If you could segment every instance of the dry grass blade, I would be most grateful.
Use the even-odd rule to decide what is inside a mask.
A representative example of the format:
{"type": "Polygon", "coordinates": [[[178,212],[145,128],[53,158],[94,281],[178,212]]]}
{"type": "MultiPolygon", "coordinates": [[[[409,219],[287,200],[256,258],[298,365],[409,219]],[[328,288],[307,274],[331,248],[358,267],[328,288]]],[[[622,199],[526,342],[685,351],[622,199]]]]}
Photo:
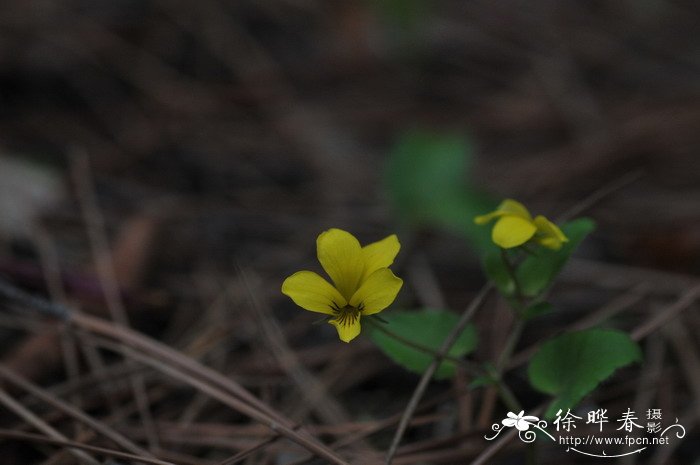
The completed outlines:
{"type": "MultiPolygon", "coordinates": [[[[381,420],[373,424],[358,432],[345,435],[330,445],[336,450],[345,447],[358,441],[371,436],[396,424],[402,419],[403,410],[387,418],[381,420]]],[[[434,407],[449,399],[453,396],[454,392],[448,392],[436,396],[428,401],[426,401],[415,410],[420,411],[434,407]]],[[[304,465],[313,460],[313,457],[306,457],[290,463],[287,465],[304,465]]],[[[410,423],[411,425],[416,424],[425,424],[424,418],[419,419],[415,418],[410,423]]],[[[269,438],[261,443],[275,438],[269,438]]]]}
{"type": "Polygon", "coordinates": [[[223,390],[206,383],[176,367],[164,363],[160,360],[153,358],[131,349],[122,344],[112,343],[101,338],[93,337],[92,340],[97,344],[105,348],[122,354],[127,357],[144,363],[169,376],[195,388],[235,410],[266,425],[272,430],[287,438],[319,456],[339,465],[350,465],[310,435],[299,432],[290,427],[278,423],[261,412],[250,406],[243,401],[232,396],[223,390]]]}
{"type": "MultiPolygon", "coordinates": [[[[671,322],[663,331],[664,335],[669,343],[676,353],[684,373],[687,379],[687,383],[690,389],[694,394],[694,399],[700,399],[700,355],[695,343],[682,319],[678,319],[671,322]]],[[[697,418],[700,418],[700,402],[696,401],[693,407],[695,411],[697,418]]]]}
{"type": "Polygon", "coordinates": [[[646,337],[657,329],[670,321],[680,313],[692,305],[700,296],[700,283],[689,289],[672,304],[661,311],[648,321],[635,329],[631,335],[633,339],[638,341],[646,337]]]}
{"type": "Polygon", "coordinates": [[[344,465],[348,463],[310,435],[295,431],[291,422],[277,413],[270,415],[271,409],[267,405],[263,410],[258,407],[263,404],[239,385],[231,380],[178,352],[158,342],[127,328],[120,327],[109,322],[84,315],[73,315],[72,322],[81,329],[117,340],[119,344],[99,343],[104,346],[147,364],[157,370],[174,377],[196,388],[245,415],[258,421],[312,452],[336,464],[344,465]],[[126,347],[120,347],[121,344],[137,350],[132,350],[126,347]],[[245,393],[245,398],[240,398],[240,393],[245,393]],[[255,403],[250,402],[251,397],[255,403]]]}
{"type": "Polygon", "coordinates": [[[71,321],[82,329],[123,342],[129,346],[143,351],[163,361],[183,369],[227,391],[250,404],[254,408],[276,422],[282,424],[289,425],[293,423],[258,399],[236,382],[209,368],[180,352],[147,336],[132,330],[101,319],[82,314],[73,314],[71,321]]]}
{"type": "MultiPolygon", "coordinates": [[[[11,439],[19,441],[23,441],[41,443],[67,447],[71,449],[78,449],[99,455],[132,461],[138,463],[150,465],[179,465],[176,463],[122,452],[105,448],[84,444],[77,442],[59,438],[52,438],[39,435],[7,430],[0,430],[0,438],[11,439]]],[[[94,463],[99,465],[99,462],[93,460],[94,463]]]]}
{"type": "Polygon", "coordinates": [[[220,462],[216,465],[234,465],[244,460],[256,452],[262,449],[276,440],[282,436],[279,435],[274,435],[245,450],[242,451],[233,456],[228,458],[220,462]]]}
{"type": "MultiPolygon", "coordinates": [[[[61,441],[69,441],[66,437],[43,420],[27,409],[0,388],[0,403],[19,416],[29,424],[38,430],[49,436],[54,440],[61,441]]],[[[73,449],[69,449],[69,453],[81,462],[91,465],[100,465],[99,461],[82,451],[73,449]]]]}
{"type": "Polygon", "coordinates": [[[0,294],[54,316],[69,315],[68,321],[80,329],[107,337],[127,346],[137,348],[139,352],[115,345],[112,350],[127,354],[132,358],[138,359],[158,370],[167,373],[223,402],[238,411],[264,424],[319,456],[339,465],[344,465],[348,463],[312,436],[295,431],[293,423],[262,402],[233,380],[229,379],[181,353],[151,338],[125,327],[94,317],[74,312],[71,314],[65,307],[56,305],[39,298],[35,298],[0,280],[0,294]]]}
{"type": "Polygon", "coordinates": [[[135,444],[127,438],[104,423],[97,420],[80,410],[70,405],[38,386],[22,378],[5,367],[0,364],[0,378],[1,378],[25,390],[37,398],[42,400],[71,417],[75,418],[125,449],[141,456],[154,457],[149,452],[135,444]]]}
{"type": "MultiPolygon", "coordinates": [[[[72,159],[74,179],[78,187],[78,195],[87,229],[100,283],[111,318],[122,326],[130,326],[127,312],[123,302],[106,233],[104,219],[99,208],[96,196],[93,190],[94,185],[87,155],[82,152],[75,152],[72,159]]],[[[148,442],[151,449],[157,449],[159,445],[158,437],[150,410],[145,384],[142,376],[138,373],[129,373],[129,379],[141,420],[146,429],[148,442]]]]}
{"type": "Polygon", "coordinates": [[[635,170],[624,175],[601,187],[557,217],[557,222],[564,222],[580,214],[589,209],[604,198],[613,193],[633,183],[642,177],[645,173],[641,170],[635,170]]]}

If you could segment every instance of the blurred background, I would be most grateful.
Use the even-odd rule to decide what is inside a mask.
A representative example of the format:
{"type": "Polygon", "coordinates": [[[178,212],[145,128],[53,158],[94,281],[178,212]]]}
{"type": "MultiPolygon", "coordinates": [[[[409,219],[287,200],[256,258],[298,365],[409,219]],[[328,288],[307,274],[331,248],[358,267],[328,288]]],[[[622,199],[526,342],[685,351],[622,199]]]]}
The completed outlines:
{"type": "MultiPolygon", "coordinates": [[[[401,412],[418,378],[400,371],[366,341],[340,345],[328,325],[311,326],[314,316],[300,310],[278,292],[283,278],[300,269],[318,269],[314,238],[329,226],[350,230],[365,244],[398,232],[403,247],[396,270],[408,282],[395,306],[463,308],[483,282],[471,218],[509,196],[552,218],[578,205],[599,224],[567,271],[553,299],[567,310],[528,332],[524,348],[621,296],[637,298],[617,323],[630,330],[696,282],[700,264],[700,8],[695,1],[470,1],[172,0],[16,0],[0,5],[0,274],[19,287],[118,321],[120,305],[130,325],[234,378],[291,418],[320,425],[321,437],[347,434],[360,421],[378,420],[401,412]],[[325,391],[316,410],[279,354],[286,351],[325,391]],[[458,189],[458,203],[444,203],[458,189]]],[[[149,371],[146,383],[154,418],[150,427],[132,413],[110,423],[135,441],[182,463],[216,463],[263,438],[265,431],[223,412],[200,394],[169,384],[149,371]]],[[[4,365],[78,403],[99,418],[133,402],[126,384],[101,397],[78,383],[96,370],[83,341],[34,317],[3,312],[0,319],[0,354],[4,365]]],[[[486,446],[481,436],[504,408],[495,404],[479,414],[480,393],[447,400],[410,433],[396,463],[470,463],[486,446]],[[456,404],[461,415],[457,420],[447,411],[456,404]]],[[[683,318],[682,352],[659,331],[649,349],[661,359],[655,391],[677,415],[698,411],[699,317],[693,303],[683,318]]],[[[497,301],[490,313],[477,317],[482,341],[477,359],[490,360],[506,337],[508,313],[497,301]]],[[[7,463],[70,463],[73,458],[53,449],[5,441],[1,448],[7,463]]],[[[625,462],[690,464],[700,455],[691,430],[681,446],[625,462]]],[[[626,406],[635,400],[644,372],[638,368],[603,396],[626,406]]],[[[249,463],[289,463],[300,451],[280,441],[248,457],[249,463]]],[[[515,443],[491,463],[522,463],[523,449],[515,443]]],[[[538,401],[517,371],[514,390],[531,406],[538,401]]],[[[391,428],[362,446],[384,451],[391,428]]],[[[27,428],[15,415],[0,414],[3,428],[27,428]]],[[[432,394],[458,389],[464,379],[432,385],[432,394]]],[[[541,455],[541,464],[561,461],[562,450],[541,455]]],[[[44,406],[37,411],[49,419],[56,411],[44,406]]],[[[698,412],[684,419],[687,427],[700,419],[698,412]]]]}

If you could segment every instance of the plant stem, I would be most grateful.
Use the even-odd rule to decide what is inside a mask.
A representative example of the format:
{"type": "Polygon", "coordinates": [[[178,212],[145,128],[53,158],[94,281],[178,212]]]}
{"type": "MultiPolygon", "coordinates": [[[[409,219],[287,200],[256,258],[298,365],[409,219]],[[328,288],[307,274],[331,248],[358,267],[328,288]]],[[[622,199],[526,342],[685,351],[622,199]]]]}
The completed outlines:
{"type": "Polygon", "coordinates": [[[515,266],[510,260],[507,254],[506,249],[501,249],[501,257],[504,264],[508,273],[514,284],[514,293],[519,307],[515,309],[519,316],[525,308],[527,302],[518,279],[515,266]]]}
{"type": "MultiPolygon", "coordinates": [[[[502,379],[503,372],[507,366],[521,337],[526,321],[523,317],[523,313],[527,307],[528,303],[518,279],[515,265],[511,262],[505,249],[501,249],[501,257],[508,273],[514,284],[514,293],[516,301],[515,310],[517,321],[507,339],[503,350],[499,357],[496,366],[496,381],[499,388],[506,386],[502,379]]],[[[537,452],[534,443],[528,446],[527,453],[527,461],[528,465],[537,465],[537,452]]],[[[504,396],[501,397],[508,407],[513,408],[506,401],[504,396]]],[[[516,411],[522,410],[518,406],[516,411]]]]}

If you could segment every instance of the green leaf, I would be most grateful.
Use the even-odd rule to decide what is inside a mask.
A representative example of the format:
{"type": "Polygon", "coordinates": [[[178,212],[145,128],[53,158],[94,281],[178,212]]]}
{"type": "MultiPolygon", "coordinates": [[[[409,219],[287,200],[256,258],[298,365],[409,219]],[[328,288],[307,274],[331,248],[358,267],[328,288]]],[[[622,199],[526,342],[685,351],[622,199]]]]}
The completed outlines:
{"type": "Polygon", "coordinates": [[[553,306],[547,302],[540,302],[532,305],[525,309],[525,310],[522,314],[522,319],[529,320],[545,314],[549,313],[553,310],[553,306]]]}
{"type": "Polygon", "coordinates": [[[484,255],[483,262],[484,270],[487,276],[495,285],[499,292],[506,296],[513,296],[515,289],[515,284],[506,266],[503,261],[502,253],[498,250],[490,250],[484,255]]]}
{"type": "MultiPolygon", "coordinates": [[[[458,322],[458,315],[445,310],[435,310],[427,309],[422,311],[393,311],[383,316],[388,322],[386,330],[397,335],[406,340],[425,348],[435,351],[439,350],[444,340],[458,322]]],[[[413,347],[387,334],[373,325],[369,334],[371,338],[385,354],[398,364],[415,373],[421,374],[428,368],[434,357],[425,351],[413,347]]],[[[450,357],[458,358],[463,357],[475,349],[477,342],[476,328],[472,325],[468,325],[459,337],[449,352],[450,357]]],[[[449,378],[455,375],[455,362],[443,361],[438,368],[434,376],[437,379],[449,378]]]]}
{"type": "Polygon", "coordinates": [[[556,397],[547,411],[545,416],[552,418],[560,408],[564,410],[575,407],[581,399],[596,388],[599,383],[612,375],[616,369],[641,360],[642,353],[638,345],[626,334],[620,331],[604,329],[591,329],[578,332],[564,334],[544,343],[531,360],[528,370],[529,381],[535,389],[556,397]]]}
{"type": "Polygon", "coordinates": [[[412,131],[401,136],[390,153],[386,173],[386,185],[391,202],[402,220],[415,226],[435,227],[466,236],[477,249],[484,250],[494,247],[490,239],[490,229],[473,224],[474,217],[494,209],[497,203],[468,185],[467,178],[473,151],[472,145],[468,139],[462,136],[432,133],[425,131],[412,131]]]}
{"type": "Polygon", "coordinates": [[[523,295],[530,297],[537,296],[548,287],[568,260],[572,253],[588,234],[594,230],[595,224],[590,218],[580,218],[564,224],[561,228],[569,240],[557,251],[539,247],[535,253],[525,258],[518,268],[516,273],[523,295]]]}

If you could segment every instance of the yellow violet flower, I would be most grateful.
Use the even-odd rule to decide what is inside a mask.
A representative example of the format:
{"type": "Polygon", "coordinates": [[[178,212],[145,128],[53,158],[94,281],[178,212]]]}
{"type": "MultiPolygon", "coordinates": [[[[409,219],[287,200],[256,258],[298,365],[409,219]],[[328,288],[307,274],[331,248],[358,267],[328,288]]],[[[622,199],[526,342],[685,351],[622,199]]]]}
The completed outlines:
{"type": "Polygon", "coordinates": [[[309,311],[333,316],[328,322],[336,327],[340,339],[345,342],[351,342],[361,331],[360,317],[375,314],[385,309],[394,301],[403,283],[389,268],[401,247],[396,235],[389,236],[382,240],[362,247],[359,242],[351,233],[338,229],[330,229],[320,234],[317,239],[317,256],[324,270],[332,280],[333,285],[316,273],[309,271],[300,271],[288,277],[282,285],[282,293],[288,296],[299,306],[309,311]]]}
{"type": "Polygon", "coordinates": [[[569,241],[559,227],[540,214],[533,219],[527,208],[517,201],[510,199],[506,199],[492,212],[485,215],[477,216],[474,220],[476,224],[483,225],[498,217],[492,231],[492,241],[504,249],[517,247],[524,244],[532,239],[539,244],[550,249],[557,250],[561,248],[562,244],[569,241]]]}

